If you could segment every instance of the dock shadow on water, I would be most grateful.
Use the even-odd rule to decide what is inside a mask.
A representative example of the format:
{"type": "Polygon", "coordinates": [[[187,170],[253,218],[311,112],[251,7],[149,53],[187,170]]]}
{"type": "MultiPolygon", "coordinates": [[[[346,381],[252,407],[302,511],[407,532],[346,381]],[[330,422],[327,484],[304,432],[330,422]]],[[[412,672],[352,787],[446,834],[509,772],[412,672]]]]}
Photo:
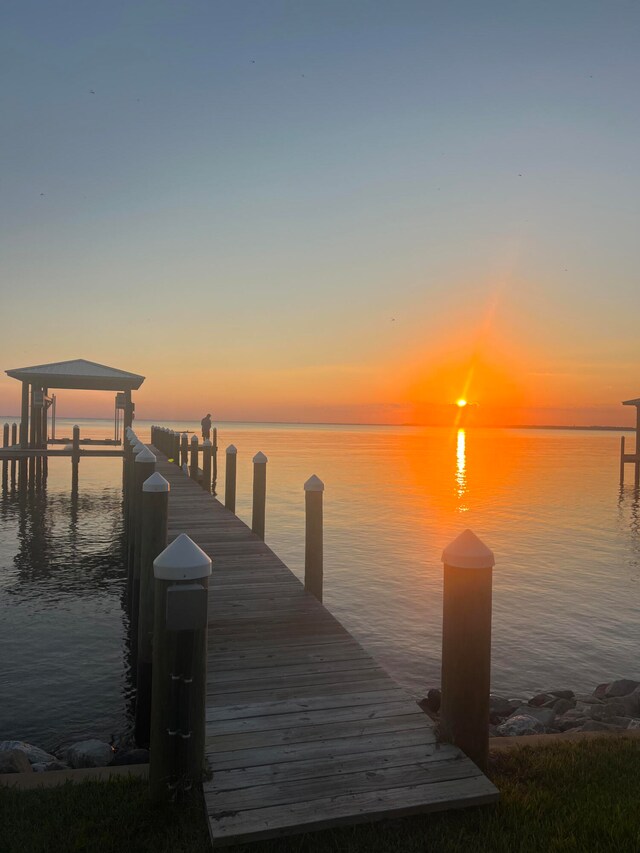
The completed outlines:
{"type": "Polygon", "coordinates": [[[3,479],[0,500],[0,674],[0,739],[23,739],[51,751],[91,736],[123,745],[131,740],[133,691],[129,657],[128,616],[125,611],[126,574],[123,561],[121,467],[106,459],[83,459],[76,479],[67,459],[51,459],[47,472],[29,471],[26,467],[3,479]]]}

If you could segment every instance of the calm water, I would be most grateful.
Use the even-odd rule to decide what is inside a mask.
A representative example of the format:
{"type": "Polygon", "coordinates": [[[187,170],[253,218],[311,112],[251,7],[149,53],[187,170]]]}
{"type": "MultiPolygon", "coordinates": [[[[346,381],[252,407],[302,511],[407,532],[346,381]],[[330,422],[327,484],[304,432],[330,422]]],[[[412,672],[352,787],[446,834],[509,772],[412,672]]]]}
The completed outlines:
{"type": "MultiPolygon", "coordinates": [[[[493,657],[493,688],[512,696],[549,687],[589,688],[611,676],[639,677],[640,517],[638,496],[630,486],[621,492],[617,484],[619,435],[606,432],[483,430],[223,424],[219,426],[219,481],[224,479],[224,447],[233,442],[238,448],[238,515],[250,521],[251,457],[260,449],[268,455],[267,542],[301,576],[304,551],[303,482],[314,472],[325,481],[325,604],[400,681],[418,695],[438,682],[441,633],[442,547],[469,526],[495,551],[493,657]]],[[[82,460],[78,496],[72,496],[70,463],[66,460],[51,460],[46,494],[23,497],[4,491],[0,519],[0,737],[21,737],[51,747],[83,735],[125,740],[130,732],[130,690],[120,546],[120,463],[112,460],[82,460]]],[[[112,426],[106,421],[81,422],[83,434],[111,436],[112,426]]],[[[136,431],[146,439],[149,425],[139,420],[136,431]]],[[[195,429],[195,424],[175,423],[171,426],[195,429]]]]}

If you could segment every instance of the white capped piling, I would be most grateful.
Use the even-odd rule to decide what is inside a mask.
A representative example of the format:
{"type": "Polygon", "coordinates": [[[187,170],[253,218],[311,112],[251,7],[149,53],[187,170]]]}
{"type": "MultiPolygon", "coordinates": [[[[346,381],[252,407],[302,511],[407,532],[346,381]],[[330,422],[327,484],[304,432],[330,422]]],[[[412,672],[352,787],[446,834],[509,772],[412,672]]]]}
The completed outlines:
{"type": "Polygon", "coordinates": [[[235,514],[236,500],[236,481],[237,459],[237,448],[232,444],[227,447],[226,452],[225,481],[225,507],[235,514]]]}
{"type": "Polygon", "coordinates": [[[188,463],[188,454],[189,444],[187,432],[183,432],[181,436],[181,443],[180,466],[182,467],[188,463]]]}
{"type": "Polygon", "coordinates": [[[190,477],[195,480],[197,480],[198,474],[198,438],[196,434],[194,434],[191,439],[190,446],[190,477]]]}
{"type": "Polygon", "coordinates": [[[252,531],[264,541],[265,535],[266,493],[266,468],[268,460],[264,453],[258,451],[253,458],[253,497],[252,520],[252,531]]]}
{"type": "Polygon", "coordinates": [[[210,440],[206,439],[203,443],[203,469],[202,486],[207,492],[211,493],[212,471],[212,445],[210,440]]]}
{"type": "Polygon", "coordinates": [[[312,594],[322,603],[323,597],[323,498],[324,484],[316,475],[312,475],[304,484],[305,496],[305,572],[304,579],[305,589],[312,594]]]}
{"type": "Polygon", "coordinates": [[[153,561],[167,547],[168,508],[170,484],[159,472],[155,472],[142,484],[141,519],[140,573],[137,648],[136,709],[135,729],[137,746],[148,747],[150,739],[150,728],[152,673],[153,623],[154,615],[154,576],[153,561]]]}
{"type": "MultiPolygon", "coordinates": [[[[144,446],[136,454],[134,460],[133,488],[132,493],[132,541],[130,550],[131,560],[129,570],[129,585],[132,623],[136,625],[139,605],[140,567],[141,545],[141,518],[142,488],[145,481],[155,472],[156,456],[148,447],[144,446]]],[[[134,631],[134,637],[138,635],[134,631]]]]}
{"type": "Polygon", "coordinates": [[[156,802],[172,800],[202,781],[205,765],[204,758],[208,583],[211,572],[211,559],[186,534],[180,534],[154,561],[154,620],[150,760],[149,780],[151,797],[156,802]]]}
{"type": "Polygon", "coordinates": [[[482,770],[486,770],[488,754],[491,645],[492,582],[494,555],[470,530],[465,530],[443,551],[444,575],[443,609],[441,735],[443,739],[456,745],[482,770]]]}

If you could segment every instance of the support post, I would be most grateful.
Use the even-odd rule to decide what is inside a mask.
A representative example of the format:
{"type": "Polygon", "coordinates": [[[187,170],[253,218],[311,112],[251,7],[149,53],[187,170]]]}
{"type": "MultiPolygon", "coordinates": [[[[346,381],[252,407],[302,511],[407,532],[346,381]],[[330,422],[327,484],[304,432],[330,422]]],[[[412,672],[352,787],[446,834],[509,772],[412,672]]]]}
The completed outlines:
{"type": "Polygon", "coordinates": [[[11,445],[15,447],[17,444],[17,425],[14,421],[11,426],[11,445]]]}
{"type": "Polygon", "coordinates": [[[180,464],[180,433],[174,430],[173,435],[173,441],[172,454],[174,462],[179,468],[180,464]]]}
{"type": "Polygon", "coordinates": [[[124,391],[125,401],[123,417],[123,426],[126,431],[126,427],[131,427],[133,422],[133,411],[132,394],[131,390],[124,391]]]}
{"type": "Polygon", "coordinates": [[[23,380],[22,385],[21,414],[20,435],[20,444],[22,449],[27,449],[28,445],[29,425],[29,383],[23,380]]]}
{"type": "Polygon", "coordinates": [[[305,590],[311,593],[322,603],[323,597],[323,498],[324,484],[315,474],[304,483],[305,497],[305,571],[304,580],[305,590]]]}
{"type": "Polygon", "coordinates": [[[154,621],[150,760],[149,778],[151,798],[157,802],[172,800],[202,781],[205,767],[204,757],[208,586],[212,560],[186,534],[180,534],[154,561],[154,621]]]}
{"type": "Polygon", "coordinates": [[[183,431],[181,438],[181,450],[180,467],[188,463],[188,453],[189,445],[187,433],[183,431]]]}
{"type": "Polygon", "coordinates": [[[159,472],[154,472],[142,485],[141,523],[140,572],[137,653],[136,707],[135,733],[138,746],[149,747],[150,737],[154,601],[154,584],[153,561],[167,547],[168,515],[170,484],[159,472]]]}
{"type": "Polygon", "coordinates": [[[32,384],[30,387],[30,411],[29,434],[29,447],[33,449],[36,445],[36,428],[37,422],[36,409],[34,405],[36,386],[32,384]]]}
{"type": "Polygon", "coordinates": [[[190,469],[189,474],[192,479],[197,480],[198,472],[198,454],[199,450],[198,445],[198,439],[197,434],[194,434],[191,439],[190,446],[190,469]]]}
{"type": "Polygon", "coordinates": [[[77,493],[78,487],[80,452],[80,429],[78,425],[74,425],[72,431],[72,455],[71,459],[72,463],[72,490],[77,493]]]}
{"type": "Polygon", "coordinates": [[[495,562],[493,554],[470,530],[466,530],[443,551],[442,559],[444,564],[441,733],[443,740],[453,743],[461,749],[482,771],[486,770],[488,757],[491,642],[492,574],[495,562]]]}
{"type": "Polygon", "coordinates": [[[207,492],[211,493],[211,473],[212,451],[212,445],[210,440],[206,439],[203,443],[203,471],[202,486],[207,492]]]}
{"type": "Polygon", "coordinates": [[[233,445],[229,445],[226,450],[225,487],[225,507],[235,514],[236,502],[236,480],[237,458],[237,448],[233,445]]]}
{"type": "Polygon", "coordinates": [[[636,408],[636,430],[635,453],[634,476],[634,485],[636,489],[640,487],[640,404],[636,408]]]}
{"type": "MultiPolygon", "coordinates": [[[[133,509],[133,523],[132,527],[133,549],[133,560],[129,572],[131,609],[132,621],[135,626],[139,610],[140,576],[142,532],[142,503],[143,483],[155,473],[156,457],[148,447],[144,446],[136,455],[134,460],[133,509]]],[[[137,625],[133,633],[136,638],[137,625]]]]}
{"type": "Polygon", "coordinates": [[[625,471],[624,466],[625,462],[624,458],[625,454],[625,435],[621,436],[620,449],[620,486],[624,486],[624,475],[625,471]]]}
{"type": "MultiPolygon", "coordinates": [[[[8,485],[8,460],[3,460],[2,467],[2,486],[3,490],[6,490],[8,485]]],[[[9,443],[9,424],[5,423],[3,427],[3,447],[8,447],[9,443]]]]}
{"type": "Polygon", "coordinates": [[[253,497],[252,520],[252,531],[264,541],[265,535],[266,493],[266,468],[268,459],[264,453],[258,452],[253,458],[253,497]]]}
{"type": "Polygon", "coordinates": [[[212,494],[216,496],[217,474],[218,476],[217,455],[218,446],[217,437],[217,429],[215,426],[212,431],[213,452],[212,461],[212,494]]]}

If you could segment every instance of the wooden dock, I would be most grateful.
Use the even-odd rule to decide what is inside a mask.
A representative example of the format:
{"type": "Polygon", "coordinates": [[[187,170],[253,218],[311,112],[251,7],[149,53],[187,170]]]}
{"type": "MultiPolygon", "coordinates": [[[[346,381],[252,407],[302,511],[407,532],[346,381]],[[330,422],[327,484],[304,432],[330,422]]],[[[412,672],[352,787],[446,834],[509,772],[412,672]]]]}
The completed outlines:
{"type": "Polygon", "coordinates": [[[217,847],[341,825],[494,802],[499,792],[474,764],[455,747],[437,743],[430,720],[382,668],[311,594],[260,538],[158,451],[157,470],[170,482],[169,539],[186,532],[214,561],[209,590],[206,755],[213,774],[203,787],[212,840],[217,847]]]}

